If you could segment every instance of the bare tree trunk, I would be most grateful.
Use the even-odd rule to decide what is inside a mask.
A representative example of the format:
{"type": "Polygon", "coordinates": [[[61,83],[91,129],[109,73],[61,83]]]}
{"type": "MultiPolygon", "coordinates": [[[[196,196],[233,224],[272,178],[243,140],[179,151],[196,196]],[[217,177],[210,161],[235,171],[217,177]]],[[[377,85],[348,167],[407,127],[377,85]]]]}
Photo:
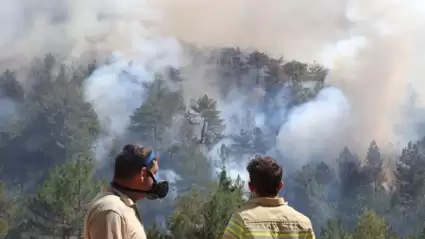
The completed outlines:
{"type": "Polygon", "coordinates": [[[203,123],[202,129],[201,131],[201,135],[200,142],[198,143],[202,144],[204,140],[204,137],[206,125],[206,118],[204,118],[203,123]]]}

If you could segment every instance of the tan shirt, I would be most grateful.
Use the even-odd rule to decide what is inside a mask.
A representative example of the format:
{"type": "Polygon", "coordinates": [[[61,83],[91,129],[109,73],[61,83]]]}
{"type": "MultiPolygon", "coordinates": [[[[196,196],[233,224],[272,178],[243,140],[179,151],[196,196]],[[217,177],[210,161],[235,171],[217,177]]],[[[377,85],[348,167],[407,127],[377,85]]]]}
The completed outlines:
{"type": "Polygon", "coordinates": [[[129,197],[115,189],[111,188],[108,188],[96,196],[91,203],[84,221],[84,239],[146,239],[145,231],[136,208],[136,204],[129,197]]]}
{"type": "Polygon", "coordinates": [[[310,219],[308,218],[291,207],[281,198],[256,198],[248,201],[242,208],[233,214],[223,235],[223,239],[266,239],[270,238],[301,239],[314,239],[315,237],[310,219]]]}

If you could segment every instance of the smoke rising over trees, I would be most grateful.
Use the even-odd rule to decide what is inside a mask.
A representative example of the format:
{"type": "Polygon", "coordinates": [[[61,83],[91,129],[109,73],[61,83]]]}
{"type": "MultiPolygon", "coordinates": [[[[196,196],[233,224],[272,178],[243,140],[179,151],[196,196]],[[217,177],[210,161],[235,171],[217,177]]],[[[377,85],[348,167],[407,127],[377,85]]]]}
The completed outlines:
{"type": "Polygon", "coordinates": [[[363,2],[271,0],[268,4],[252,1],[210,1],[179,0],[172,3],[161,1],[104,1],[102,6],[95,1],[42,1],[36,7],[26,1],[0,0],[11,12],[0,11],[0,57],[0,162],[1,168],[0,207],[0,238],[79,238],[86,205],[102,184],[110,180],[112,161],[116,153],[129,141],[153,146],[160,156],[160,177],[171,181],[171,192],[166,199],[156,202],[142,202],[138,207],[149,230],[149,238],[219,238],[230,215],[248,196],[244,182],[248,180],[245,170],[246,161],[256,154],[267,154],[276,158],[285,168],[285,187],[281,195],[293,206],[311,218],[318,238],[423,238],[425,225],[425,146],[423,96],[417,62],[423,62],[420,30],[423,22],[416,10],[419,6],[378,1],[365,7],[363,2]],[[322,59],[330,41],[336,47],[322,59]],[[385,24],[393,26],[390,30],[381,29],[385,24]],[[358,13],[346,14],[348,8],[358,13]]]}
{"type": "MultiPolygon", "coordinates": [[[[114,138],[108,151],[103,158],[95,160],[98,137],[104,129],[90,104],[85,102],[82,94],[85,81],[99,66],[71,67],[61,64],[51,55],[35,61],[31,77],[34,81],[32,89],[27,90],[13,77],[14,71],[6,71],[3,76],[2,100],[13,102],[15,112],[4,117],[10,117],[1,137],[3,198],[2,234],[8,238],[55,236],[63,238],[70,238],[80,235],[84,207],[99,188],[98,177],[108,180],[114,154],[128,140],[139,141],[156,146],[161,158],[162,176],[172,181],[173,189],[168,198],[160,202],[141,203],[140,210],[146,223],[153,226],[149,231],[151,238],[219,238],[227,218],[245,199],[243,182],[235,180],[249,156],[260,152],[275,155],[285,167],[285,189],[282,194],[293,206],[310,216],[321,238],[361,238],[391,235],[420,235],[425,215],[423,204],[425,175],[424,140],[412,141],[401,150],[396,158],[390,158],[381,153],[379,145],[372,139],[363,158],[347,147],[341,149],[338,157],[326,158],[319,155],[296,163],[292,157],[273,150],[280,125],[273,125],[277,116],[286,121],[292,109],[316,99],[319,92],[328,87],[322,71],[312,73],[308,70],[296,77],[288,75],[288,68],[298,67],[299,62],[280,60],[276,66],[276,60],[258,52],[249,53],[248,59],[258,55],[263,57],[261,62],[246,61],[244,68],[273,67],[273,71],[267,70],[262,78],[223,63],[230,55],[238,60],[240,52],[236,49],[222,49],[222,54],[213,62],[219,71],[230,72],[235,78],[224,77],[220,87],[221,94],[232,96],[236,90],[247,93],[243,97],[256,97],[250,108],[240,109],[232,114],[221,112],[216,100],[205,95],[186,106],[181,90],[176,86],[183,79],[176,70],[159,73],[151,84],[145,86],[147,94],[143,102],[130,117],[128,131],[114,138]],[[255,114],[265,105],[263,118],[255,114]],[[308,74],[313,80],[302,81],[303,74],[308,74]],[[245,87],[250,79],[253,85],[245,87]],[[245,110],[245,115],[236,115],[245,110]],[[237,124],[237,129],[228,128],[237,124]],[[258,89],[264,90],[258,96],[258,89]],[[20,189],[17,195],[16,184],[20,189]]],[[[242,171],[240,180],[247,180],[242,171]]],[[[126,72],[121,72],[120,76],[127,77],[126,72]]]]}

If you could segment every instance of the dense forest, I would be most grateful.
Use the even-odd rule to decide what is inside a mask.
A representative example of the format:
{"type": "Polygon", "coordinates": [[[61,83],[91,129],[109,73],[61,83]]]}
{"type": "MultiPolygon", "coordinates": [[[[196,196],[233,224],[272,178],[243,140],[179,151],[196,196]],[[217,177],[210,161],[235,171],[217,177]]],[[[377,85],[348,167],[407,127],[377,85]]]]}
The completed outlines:
{"type": "MultiPolygon", "coordinates": [[[[139,83],[133,71],[121,71],[115,76],[120,82],[140,89],[128,93],[133,100],[131,106],[125,102],[111,107],[111,115],[98,115],[92,101],[88,100],[86,94],[87,80],[110,63],[93,63],[89,65],[66,65],[52,55],[35,59],[25,74],[7,70],[0,74],[0,153],[1,157],[0,218],[0,238],[81,238],[83,218],[86,206],[101,187],[109,182],[114,155],[125,143],[138,142],[153,146],[160,155],[161,176],[171,181],[172,190],[167,198],[160,201],[140,201],[139,206],[150,239],[186,238],[219,239],[230,216],[248,197],[244,184],[245,176],[235,177],[235,168],[242,172],[249,157],[258,154],[272,154],[284,167],[285,186],[282,195],[293,207],[311,218],[317,237],[322,239],[425,238],[425,139],[408,143],[391,159],[383,154],[374,139],[370,140],[365,156],[346,147],[340,149],[340,154],[334,158],[319,157],[300,166],[284,155],[273,149],[280,125],[274,125],[273,117],[279,117],[283,123],[289,110],[315,98],[320,91],[328,87],[326,80],[328,70],[319,65],[271,58],[260,52],[245,53],[237,49],[213,49],[205,64],[210,64],[216,79],[217,96],[206,94],[187,103],[181,85],[186,79],[181,69],[169,68],[165,71],[155,72],[153,80],[139,83]],[[221,112],[223,103],[219,99],[230,99],[236,92],[247,97],[247,103],[263,111],[266,127],[261,127],[249,107],[239,107],[239,111],[246,109],[244,114],[231,115],[221,112]],[[128,125],[116,125],[127,120],[112,115],[121,114],[120,107],[130,110],[128,125]],[[107,129],[115,128],[126,129],[115,136],[107,129]]],[[[124,94],[110,88],[106,95],[124,94]]]]}

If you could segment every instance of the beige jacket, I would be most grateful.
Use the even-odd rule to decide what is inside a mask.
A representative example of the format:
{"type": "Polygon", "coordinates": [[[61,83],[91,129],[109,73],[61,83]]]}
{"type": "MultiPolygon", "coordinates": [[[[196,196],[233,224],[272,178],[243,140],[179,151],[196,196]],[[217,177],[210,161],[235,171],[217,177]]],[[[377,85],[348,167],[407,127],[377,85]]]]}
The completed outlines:
{"type": "Polygon", "coordinates": [[[256,198],[248,201],[241,210],[236,211],[232,216],[224,233],[223,239],[267,239],[271,238],[276,239],[315,239],[315,237],[310,219],[308,218],[291,207],[281,198],[256,198]]]}
{"type": "Polygon", "coordinates": [[[84,221],[84,239],[146,239],[146,234],[137,210],[136,205],[129,197],[115,189],[109,187],[94,198],[90,205],[84,221]]]}

